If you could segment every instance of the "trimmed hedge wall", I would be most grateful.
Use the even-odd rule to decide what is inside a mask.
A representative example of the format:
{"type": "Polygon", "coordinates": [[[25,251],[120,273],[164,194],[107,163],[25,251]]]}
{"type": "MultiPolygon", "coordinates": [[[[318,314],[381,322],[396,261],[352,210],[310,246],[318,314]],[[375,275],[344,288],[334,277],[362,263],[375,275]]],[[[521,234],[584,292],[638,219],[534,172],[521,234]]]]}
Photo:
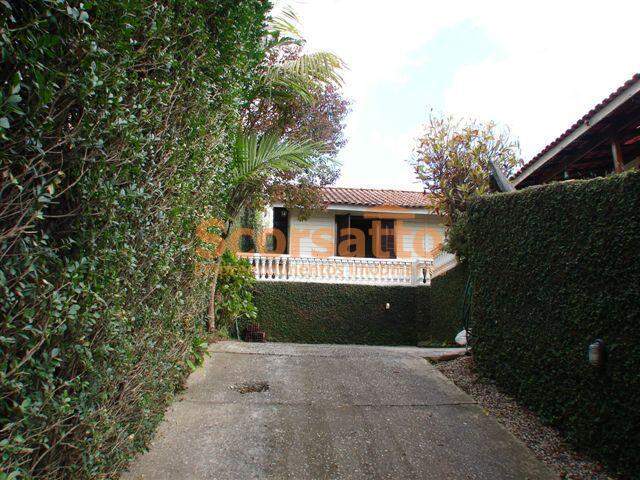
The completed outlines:
{"type": "Polygon", "coordinates": [[[258,322],[270,341],[309,343],[329,343],[383,345],[414,345],[427,337],[429,318],[427,313],[430,299],[429,287],[391,287],[360,285],[298,283],[281,282],[259,282],[255,287],[254,301],[258,309],[258,322]],[[385,303],[390,303],[390,310],[385,310],[385,303]]]}
{"type": "Polygon", "coordinates": [[[459,266],[434,281],[431,287],[416,287],[270,282],[260,282],[255,286],[254,301],[258,310],[258,322],[270,341],[306,343],[329,343],[383,345],[413,345],[425,341],[437,345],[453,343],[455,335],[461,328],[460,316],[462,297],[467,276],[466,266],[459,266]],[[390,311],[385,309],[385,303],[390,303],[390,311]]]}
{"type": "Polygon", "coordinates": [[[271,3],[265,0],[12,0],[0,2],[0,233],[0,479],[114,479],[136,453],[144,450],[163,414],[193,367],[203,359],[207,338],[205,330],[209,281],[196,273],[196,227],[222,210],[226,189],[224,172],[243,105],[250,101],[254,85],[260,81],[266,23],[271,3]]]}
{"type": "Polygon", "coordinates": [[[473,312],[474,332],[477,337],[475,353],[478,368],[497,381],[498,385],[536,411],[546,421],[559,427],[576,446],[595,455],[614,469],[635,477],[640,469],[640,322],[640,173],[636,172],[601,179],[558,183],[517,192],[483,197],[470,206],[469,233],[471,245],[470,271],[474,280],[473,312]],[[601,337],[607,345],[607,359],[604,367],[598,369],[587,362],[588,344],[601,337]]]}
{"type": "Polygon", "coordinates": [[[469,273],[466,261],[432,280],[431,287],[430,321],[428,333],[432,343],[442,342],[453,345],[455,337],[463,328],[462,310],[464,299],[464,292],[469,273]]]}

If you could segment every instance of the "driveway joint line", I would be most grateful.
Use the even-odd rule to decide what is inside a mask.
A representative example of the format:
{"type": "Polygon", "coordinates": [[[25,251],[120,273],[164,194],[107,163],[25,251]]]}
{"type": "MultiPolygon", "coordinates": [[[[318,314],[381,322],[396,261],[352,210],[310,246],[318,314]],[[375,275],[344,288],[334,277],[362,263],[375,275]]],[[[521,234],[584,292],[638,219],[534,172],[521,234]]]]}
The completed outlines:
{"type": "Polygon", "coordinates": [[[360,404],[321,403],[303,402],[272,402],[268,401],[260,402],[251,402],[245,403],[237,401],[223,401],[219,402],[203,400],[199,400],[183,399],[182,402],[217,406],[236,405],[249,405],[253,406],[257,405],[272,406],[311,406],[341,408],[346,408],[350,407],[359,408],[365,408],[369,407],[376,408],[400,408],[407,407],[411,408],[453,406],[478,405],[476,401],[466,402],[423,403],[409,404],[368,404],[364,403],[360,404]]]}
{"type": "Polygon", "coordinates": [[[246,355],[251,356],[263,356],[286,357],[303,357],[326,358],[351,358],[355,359],[364,358],[410,358],[423,359],[427,360],[433,357],[427,356],[408,354],[389,354],[349,355],[343,354],[337,355],[315,354],[311,353],[297,354],[281,353],[259,352],[242,352],[220,351],[215,350],[211,352],[211,356],[218,354],[246,355]]]}

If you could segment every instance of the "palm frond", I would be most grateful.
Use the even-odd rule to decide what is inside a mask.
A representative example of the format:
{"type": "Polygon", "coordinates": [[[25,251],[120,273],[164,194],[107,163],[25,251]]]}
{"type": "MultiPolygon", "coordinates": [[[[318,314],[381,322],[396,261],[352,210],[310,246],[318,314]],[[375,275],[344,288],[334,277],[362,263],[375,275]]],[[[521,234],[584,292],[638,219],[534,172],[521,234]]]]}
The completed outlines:
{"type": "Polygon", "coordinates": [[[282,36],[278,35],[269,37],[266,41],[265,50],[268,51],[277,50],[281,48],[293,46],[302,47],[304,44],[304,40],[294,38],[287,36],[282,36]]]}
{"type": "Polygon", "coordinates": [[[269,133],[259,136],[254,133],[238,133],[234,150],[234,160],[231,174],[233,183],[237,185],[254,180],[264,175],[277,171],[286,172],[306,168],[311,165],[311,160],[320,150],[319,146],[312,142],[285,140],[275,133],[269,133]]]}
{"type": "Polygon", "coordinates": [[[341,85],[343,81],[342,77],[340,73],[345,67],[344,62],[335,54],[328,52],[321,51],[301,55],[301,56],[295,59],[285,61],[270,68],[267,74],[273,81],[291,80],[298,81],[305,81],[309,82],[341,85]]]}
{"type": "Polygon", "coordinates": [[[269,68],[265,76],[265,82],[268,89],[275,91],[290,92],[309,102],[313,97],[313,91],[318,85],[327,84],[342,85],[343,81],[341,72],[345,67],[344,62],[335,54],[328,52],[316,52],[302,55],[298,58],[280,63],[269,68]]]}
{"type": "Polygon", "coordinates": [[[303,39],[302,35],[298,27],[300,23],[299,19],[291,6],[286,6],[281,10],[280,14],[272,18],[268,26],[272,30],[276,32],[283,37],[288,37],[295,40],[300,41],[303,39]]]}
{"type": "Polygon", "coordinates": [[[266,176],[282,172],[289,172],[310,167],[315,156],[322,152],[319,144],[306,141],[298,141],[283,139],[278,134],[270,133],[259,136],[254,133],[245,133],[241,132],[237,134],[230,169],[230,192],[225,208],[227,216],[232,222],[242,210],[258,194],[266,176]]]}

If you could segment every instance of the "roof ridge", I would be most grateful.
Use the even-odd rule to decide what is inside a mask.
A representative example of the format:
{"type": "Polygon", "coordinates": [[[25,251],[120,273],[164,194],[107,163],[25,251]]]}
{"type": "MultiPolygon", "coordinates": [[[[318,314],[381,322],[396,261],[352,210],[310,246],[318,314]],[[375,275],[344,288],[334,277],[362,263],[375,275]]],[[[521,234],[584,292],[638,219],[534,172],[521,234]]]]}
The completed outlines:
{"type": "Polygon", "coordinates": [[[344,187],[329,185],[331,186],[324,186],[320,188],[327,189],[332,189],[351,190],[380,191],[395,192],[412,193],[427,194],[423,191],[417,190],[408,190],[389,188],[380,188],[358,187],[344,187]]]}
{"type": "Polygon", "coordinates": [[[424,191],[417,191],[386,189],[342,187],[327,186],[322,188],[321,191],[324,201],[329,204],[380,206],[386,205],[391,206],[396,206],[408,208],[431,208],[434,201],[433,195],[426,194],[424,191]]]}

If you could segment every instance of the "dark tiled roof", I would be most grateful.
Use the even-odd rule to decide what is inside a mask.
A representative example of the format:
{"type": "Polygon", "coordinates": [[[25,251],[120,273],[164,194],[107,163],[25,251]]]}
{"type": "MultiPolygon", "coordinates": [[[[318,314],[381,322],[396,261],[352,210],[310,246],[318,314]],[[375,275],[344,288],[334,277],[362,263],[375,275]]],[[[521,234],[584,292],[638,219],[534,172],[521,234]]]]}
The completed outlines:
{"type": "Polygon", "coordinates": [[[640,72],[628,80],[614,92],[591,109],[570,127],[528,162],[524,164],[522,168],[515,174],[513,178],[517,178],[521,174],[529,167],[561,142],[592,117],[600,110],[607,106],[627,89],[640,80],[640,72]]]}
{"type": "Polygon", "coordinates": [[[367,206],[393,206],[409,208],[419,208],[432,207],[433,201],[429,195],[422,192],[397,190],[354,188],[324,187],[321,191],[322,199],[329,204],[337,204],[367,206]]]}

